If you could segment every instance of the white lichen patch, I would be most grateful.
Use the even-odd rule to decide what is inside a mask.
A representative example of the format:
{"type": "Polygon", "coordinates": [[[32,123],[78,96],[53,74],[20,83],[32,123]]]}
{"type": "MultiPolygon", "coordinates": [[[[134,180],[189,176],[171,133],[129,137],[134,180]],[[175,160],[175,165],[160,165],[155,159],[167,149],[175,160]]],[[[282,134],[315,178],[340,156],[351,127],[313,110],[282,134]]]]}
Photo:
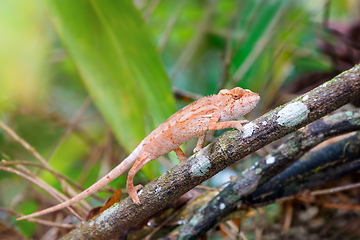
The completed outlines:
{"type": "Polygon", "coordinates": [[[209,171],[210,166],[211,168],[211,164],[209,160],[209,159],[202,155],[198,155],[197,157],[199,160],[191,166],[190,171],[194,176],[202,176],[209,171]]]}
{"type": "Polygon", "coordinates": [[[241,176],[242,175],[248,174],[246,173],[250,170],[249,169],[245,169],[245,170],[241,172],[241,176]]]}
{"type": "MultiPolygon", "coordinates": [[[[332,125],[336,124],[340,121],[344,120],[344,116],[343,116],[344,114],[342,113],[338,113],[333,115],[332,116],[323,118],[324,123],[329,124],[327,125],[332,125]]],[[[348,115],[348,114],[352,115],[351,112],[345,112],[345,115],[349,116],[347,117],[353,117],[348,115]]]]}
{"type": "Polygon", "coordinates": [[[346,111],[344,114],[348,117],[353,117],[354,113],[353,115],[353,112],[349,111],[346,111]]]}
{"type": "Polygon", "coordinates": [[[256,128],[256,124],[253,123],[251,122],[249,123],[245,125],[244,124],[243,131],[243,136],[244,138],[247,137],[251,136],[253,132],[256,128]]]}
{"type": "Polygon", "coordinates": [[[269,165],[274,163],[276,159],[274,159],[276,158],[270,155],[269,154],[266,158],[266,164],[268,164],[269,165]]]}
{"type": "Polygon", "coordinates": [[[303,95],[302,101],[307,101],[309,98],[308,94],[307,96],[306,94],[304,97],[303,95]]]}
{"type": "Polygon", "coordinates": [[[267,121],[263,121],[261,124],[264,126],[268,125],[267,124],[267,121]]]}
{"type": "Polygon", "coordinates": [[[161,193],[162,191],[162,190],[161,186],[156,186],[155,191],[154,189],[155,194],[161,193]]]}
{"type": "Polygon", "coordinates": [[[219,208],[221,210],[225,209],[226,205],[224,203],[220,203],[219,208]]]}
{"type": "MultiPolygon", "coordinates": [[[[191,225],[196,225],[202,222],[203,220],[204,222],[203,216],[200,214],[196,214],[188,221],[184,221],[184,224],[189,223],[191,225]]],[[[191,229],[187,228],[185,228],[185,229],[182,233],[182,234],[187,235],[192,235],[192,233],[191,229]]],[[[199,209],[198,211],[200,211],[199,209]]]]}
{"type": "Polygon", "coordinates": [[[187,223],[189,221],[185,220],[179,220],[176,222],[180,225],[183,225],[187,223]]]}
{"type": "Polygon", "coordinates": [[[320,87],[324,87],[330,83],[330,81],[328,81],[326,82],[321,85],[320,86],[320,87]]]}
{"type": "Polygon", "coordinates": [[[191,219],[189,222],[190,224],[194,225],[198,224],[198,223],[203,221],[203,216],[200,214],[195,214],[191,219]]]}
{"type": "Polygon", "coordinates": [[[144,189],[140,189],[137,193],[139,197],[142,193],[144,191],[142,190],[144,189]]]}
{"type": "Polygon", "coordinates": [[[296,102],[289,104],[277,113],[278,118],[277,120],[278,124],[282,126],[291,127],[295,126],[299,124],[306,119],[310,111],[309,110],[306,105],[300,102],[296,102]]]}

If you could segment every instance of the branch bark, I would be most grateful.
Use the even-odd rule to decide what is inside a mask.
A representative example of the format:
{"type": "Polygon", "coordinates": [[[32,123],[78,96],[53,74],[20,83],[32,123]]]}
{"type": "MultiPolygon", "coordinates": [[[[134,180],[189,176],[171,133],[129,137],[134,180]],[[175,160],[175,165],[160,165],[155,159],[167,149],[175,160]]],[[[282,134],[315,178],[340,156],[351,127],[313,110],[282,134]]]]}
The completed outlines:
{"type": "MultiPolygon", "coordinates": [[[[168,235],[167,239],[191,239],[202,234],[212,227],[225,216],[239,207],[244,202],[250,206],[264,204],[274,200],[277,198],[297,193],[311,186],[318,185],[351,170],[349,167],[353,167],[357,168],[357,164],[348,163],[358,158],[358,135],[354,136],[342,141],[342,145],[347,147],[350,152],[345,152],[342,147],[332,156],[322,157],[317,161],[313,159],[314,155],[318,155],[320,151],[306,155],[302,159],[298,159],[309,150],[326,139],[339,135],[357,130],[360,130],[360,110],[345,112],[327,116],[310,124],[294,133],[289,139],[267,156],[261,159],[230,184],[192,217],[188,222],[179,229],[168,235]],[[333,170],[331,176],[325,177],[327,169],[329,172],[329,166],[334,167],[336,163],[348,164],[333,170]],[[294,164],[283,172],[283,170],[296,161],[296,159],[298,164],[294,164]],[[308,174],[316,169],[317,174],[308,174]],[[339,160],[340,155],[347,160],[339,160]],[[296,180],[301,181],[301,186],[296,180]],[[308,163],[306,168],[304,163],[308,163]],[[296,179],[299,176],[300,180],[296,179]]],[[[330,145],[325,153],[330,154],[330,145]]]]}
{"type": "Polygon", "coordinates": [[[278,199],[299,193],[307,189],[310,189],[356,171],[360,169],[360,162],[359,158],[360,146],[360,132],[354,135],[318,150],[305,155],[299,159],[292,165],[284,171],[263,185],[244,200],[252,206],[266,205],[278,199]]]}
{"type": "MultiPolygon", "coordinates": [[[[139,194],[142,205],[137,206],[128,198],[106,210],[96,218],[84,223],[62,238],[65,239],[108,239],[130,229],[148,218],[174,201],[191,189],[242,158],[270,143],[318,119],[336,109],[356,99],[360,92],[360,65],[356,65],[351,69],[339,75],[332,80],[280,107],[273,110],[244,126],[244,132],[228,131],[201,151],[191,157],[185,162],[178,165],[144,187],[139,194]]],[[[242,191],[249,191],[249,189],[242,189],[242,191]]]]}

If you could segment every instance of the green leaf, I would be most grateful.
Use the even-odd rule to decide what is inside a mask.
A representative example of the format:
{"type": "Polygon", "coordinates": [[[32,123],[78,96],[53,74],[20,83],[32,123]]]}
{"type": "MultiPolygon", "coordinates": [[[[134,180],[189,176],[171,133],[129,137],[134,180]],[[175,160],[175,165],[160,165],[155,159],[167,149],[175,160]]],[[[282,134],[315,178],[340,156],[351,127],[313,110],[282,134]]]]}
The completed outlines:
{"type": "Polygon", "coordinates": [[[44,7],[60,38],[64,44],[95,104],[111,127],[119,142],[130,152],[147,134],[175,111],[175,106],[170,83],[159,57],[150,40],[144,24],[138,12],[129,0],[115,1],[105,0],[99,1],[79,0],[75,1],[67,0],[56,1],[48,0],[42,0],[44,7]]]}

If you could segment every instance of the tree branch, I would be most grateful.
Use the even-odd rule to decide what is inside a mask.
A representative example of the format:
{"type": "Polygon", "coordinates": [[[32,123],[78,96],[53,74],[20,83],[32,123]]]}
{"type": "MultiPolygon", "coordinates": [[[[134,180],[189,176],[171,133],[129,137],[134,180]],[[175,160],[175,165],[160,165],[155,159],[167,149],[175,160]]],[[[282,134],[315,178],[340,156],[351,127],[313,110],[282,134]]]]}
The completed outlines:
{"type": "Polygon", "coordinates": [[[148,218],[174,201],[191,189],[247,155],[280,138],[314,121],[336,109],[354,100],[360,93],[360,64],[341,74],[330,81],[282,106],[275,109],[244,126],[244,132],[228,131],[201,151],[191,157],[185,162],[181,163],[144,187],[139,194],[141,205],[137,206],[128,198],[106,210],[97,217],[83,224],[65,236],[63,239],[107,239],[130,229],[148,218]]]}
{"type": "Polygon", "coordinates": [[[332,144],[314,152],[305,155],[299,159],[292,165],[284,171],[263,185],[244,200],[252,206],[269,204],[277,199],[297,194],[307,189],[311,189],[320,185],[344,176],[360,169],[360,162],[359,158],[360,146],[360,135],[358,132],[357,134],[332,144]]]}
{"type": "Polygon", "coordinates": [[[299,158],[310,149],[325,140],[329,138],[356,130],[360,130],[360,110],[340,113],[325,117],[315,122],[310,124],[294,133],[289,139],[267,156],[262,158],[250,168],[244,171],[242,175],[233,181],[204,207],[200,210],[184,225],[178,230],[174,231],[167,237],[173,239],[191,239],[202,234],[215,225],[221,219],[231,212],[235,210],[245,201],[248,205],[269,203],[269,202],[281,197],[297,193],[305,189],[331,180],[345,172],[349,172],[348,166],[340,167],[333,170],[333,174],[326,174],[330,167],[336,167],[336,163],[348,163],[358,158],[358,150],[359,135],[353,136],[340,142],[336,152],[329,150],[335,146],[328,146],[324,151],[328,155],[319,157],[317,162],[313,157],[319,154],[322,150],[308,154],[299,160],[299,158]],[[283,172],[282,171],[295,161],[297,162],[283,172]],[[339,160],[340,155],[348,161],[339,160]],[[348,151],[346,151],[340,146],[346,146],[348,151]],[[317,174],[311,175],[315,170],[317,174]],[[308,163],[306,168],[304,163],[308,163]],[[327,177],[323,175],[332,175],[327,177]],[[321,167],[322,170],[317,169],[321,167]]]}

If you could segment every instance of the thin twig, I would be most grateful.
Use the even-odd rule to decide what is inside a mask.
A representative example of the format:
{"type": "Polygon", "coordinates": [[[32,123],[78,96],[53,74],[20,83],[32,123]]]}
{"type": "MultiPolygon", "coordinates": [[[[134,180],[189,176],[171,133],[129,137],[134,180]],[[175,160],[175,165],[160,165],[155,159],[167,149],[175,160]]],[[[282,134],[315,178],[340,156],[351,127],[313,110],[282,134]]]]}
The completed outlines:
{"type": "Polygon", "coordinates": [[[315,202],[311,199],[302,197],[298,197],[300,198],[296,198],[299,200],[310,203],[315,204],[322,207],[336,209],[346,210],[359,211],[360,209],[360,205],[349,204],[337,203],[328,202],[322,201],[315,201],[315,202]]]}
{"type": "Polygon", "coordinates": [[[178,74],[182,71],[191,59],[196,52],[196,51],[201,43],[213,16],[214,11],[218,0],[212,0],[207,7],[206,11],[203,18],[196,29],[196,31],[195,35],[191,40],[189,43],[182,52],[180,56],[171,71],[170,76],[171,80],[173,81],[177,78],[178,74]]]}
{"type": "MultiPolygon", "coordinates": [[[[52,168],[44,158],[36,151],[34,147],[33,147],[28,143],[16,134],[14,131],[1,121],[0,122],[0,127],[2,127],[6,133],[10,135],[13,139],[21,145],[28,151],[46,167],[46,168],[51,169],[53,169],[52,168]]],[[[60,182],[68,188],[68,190],[74,193],[74,195],[76,195],[75,191],[67,184],[63,181],[61,180],[60,182]]],[[[92,208],[84,201],[79,202],[85,206],[85,207],[89,209],[92,208]]]]}
{"type": "MultiPolygon", "coordinates": [[[[24,166],[20,165],[16,165],[16,168],[20,171],[21,171],[25,174],[34,179],[34,181],[41,183],[41,186],[46,186],[47,188],[48,189],[43,189],[48,192],[50,191],[55,195],[59,197],[62,201],[65,201],[69,199],[69,197],[68,197],[54,188],[48,184],[43,180],[26,168],[24,166]]],[[[86,211],[80,207],[76,206],[75,207],[84,215],[86,215],[86,211]]]]}
{"type": "Polygon", "coordinates": [[[218,88],[221,89],[224,87],[229,76],[229,66],[231,62],[232,56],[233,58],[232,46],[232,42],[236,28],[237,24],[239,21],[240,12],[242,4],[239,2],[231,18],[230,17],[230,22],[229,26],[226,30],[225,35],[225,47],[223,57],[223,72],[220,83],[218,88]]]}
{"type": "Polygon", "coordinates": [[[360,187],[360,183],[354,183],[356,184],[351,184],[343,186],[327,189],[314,191],[310,192],[311,196],[315,196],[320,195],[329,194],[333,193],[347,190],[351,189],[358,188],[360,187]]]}
{"type": "MultiPolygon", "coordinates": [[[[260,13],[261,8],[265,6],[265,4],[258,2],[255,7],[256,8],[251,11],[251,14],[247,20],[246,24],[243,29],[239,38],[232,52],[232,59],[236,53],[237,53],[244,42],[248,36],[248,33],[254,25],[255,20],[259,18],[258,17],[260,13]]],[[[266,0],[262,0],[263,2],[266,0]]]]}
{"type": "Polygon", "coordinates": [[[0,127],[8,134],[17,142],[21,145],[28,151],[45,166],[51,169],[51,167],[43,157],[28,143],[17,135],[14,131],[1,121],[0,122],[0,127]]]}
{"type": "Polygon", "coordinates": [[[160,2],[160,0],[152,0],[149,5],[145,11],[143,15],[144,20],[148,20],[148,19],[156,8],[157,6],[160,2]]]}
{"type": "MultiPolygon", "coordinates": [[[[53,189],[49,186],[39,179],[36,179],[24,173],[14,169],[7,167],[0,166],[0,170],[5,171],[10,173],[15,174],[24,178],[33,183],[41,188],[49,194],[54,198],[60,202],[64,201],[58,195],[58,194],[61,195],[61,193],[55,194],[54,192],[58,190],[53,189]]],[[[77,214],[71,207],[67,207],[67,208],[73,215],[79,219],[79,220],[84,221],[84,219],[77,214]]],[[[65,199],[68,198],[64,195],[61,196],[65,199]]]]}
{"type": "Polygon", "coordinates": [[[158,53],[161,54],[163,51],[172,32],[180,15],[187,0],[181,0],[178,4],[178,5],[175,12],[170,19],[161,37],[160,38],[157,48],[158,53]]]}
{"type": "Polygon", "coordinates": [[[32,166],[36,167],[41,168],[48,171],[52,174],[58,178],[61,178],[69,182],[80,190],[83,191],[84,189],[82,186],[67,176],[55,171],[55,170],[47,168],[48,167],[41,164],[40,164],[28,161],[8,161],[3,159],[0,163],[0,166],[19,165],[23,165],[32,166]]]}
{"type": "Polygon", "coordinates": [[[80,108],[76,111],[73,117],[67,125],[66,129],[65,130],[52,147],[48,155],[47,156],[47,160],[51,159],[51,158],[56,150],[61,144],[70,134],[75,128],[77,124],[78,124],[88,108],[90,107],[91,101],[90,97],[87,97],[80,108]]]}
{"type": "Polygon", "coordinates": [[[283,4],[279,10],[278,11],[276,15],[269,24],[266,29],[263,35],[256,43],[253,49],[254,49],[246,58],[243,62],[241,66],[237,69],[233,76],[233,78],[236,83],[240,81],[247,72],[252,65],[253,63],[256,59],[263,51],[267,44],[271,39],[273,35],[274,31],[273,30],[276,26],[276,25],[285,12],[287,4],[283,4]]]}
{"type": "MultiPolygon", "coordinates": [[[[60,228],[71,229],[75,228],[75,226],[70,224],[62,223],[58,223],[50,221],[39,219],[28,219],[29,222],[32,222],[41,224],[52,227],[56,227],[60,228]]],[[[17,216],[15,217],[20,217],[25,216],[21,214],[10,209],[5,209],[7,208],[0,207],[0,211],[3,211],[11,214],[17,216]]]]}

